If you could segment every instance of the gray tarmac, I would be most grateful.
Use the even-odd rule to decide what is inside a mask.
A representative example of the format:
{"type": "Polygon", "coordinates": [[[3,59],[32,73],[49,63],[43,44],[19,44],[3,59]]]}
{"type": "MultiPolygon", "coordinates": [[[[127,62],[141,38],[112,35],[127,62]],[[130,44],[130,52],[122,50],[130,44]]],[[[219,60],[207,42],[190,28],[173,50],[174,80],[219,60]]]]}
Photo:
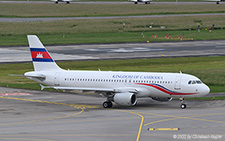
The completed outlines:
{"type": "MultiPolygon", "coordinates": [[[[0,22],[47,22],[61,20],[72,20],[91,19],[111,19],[130,18],[149,18],[162,17],[160,18],[167,17],[172,17],[197,16],[206,16],[221,15],[225,15],[225,13],[206,13],[202,14],[175,14],[157,15],[147,15],[129,16],[110,16],[92,17],[53,17],[29,18],[10,18],[0,17],[0,22]]],[[[182,5],[192,5],[211,4],[215,4],[215,2],[151,2],[151,5],[148,6],[151,6],[157,4],[163,4],[182,5]]],[[[0,1],[0,3],[15,3],[36,4],[54,4],[54,2],[48,1],[0,1]]],[[[134,4],[131,2],[91,2],[85,1],[87,2],[77,1],[73,1],[75,2],[71,2],[71,4],[134,4]]],[[[225,4],[225,2],[221,2],[220,4],[225,4]]],[[[143,4],[144,6],[144,3],[140,3],[138,4],[143,4]]],[[[66,4],[64,3],[58,3],[61,4],[66,4]]]]}
{"type": "Polygon", "coordinates": [[[193,16],[208,16],[221,15],[225,15],[225,13],[206,13],[202,14],[178,14],[154,15],[149,15],[131,16],[111,16],[93,17],[52,17],[44,18],[46,17],[38,18],[8,18],[0,17],[0,22],[47,22],[61,20],[73,20],[90,19],[113,19],[130,18],[155,18],[172,17],[176,17],[193,16]]]}
{"type": "MultiPolygon", "coordinates": [[[[75,61],[82,60],[102,60],[125,59],[131,59],[152,58],[171,57],[182,57],[205,56],[225,56],[225,40],[213,40],[211,41],[193,41],[171,42],[167,42],[133,43],[107,44],[92,44],[72,45],[50,46],[46,46],[46,47],[56,61],[65,61],[71,60],[75,61]]],[[[31,58],[29,48],[28,46],[22,47],[16,46],[18,47],[0,47],[0,63],[30,62],[31,58]]]]}
{"type": "MultiPolygon", "coordinates": [[[[170,102],[160,102],[154,101],[149,98],[143,99],[138,99],[138,104],[134,107],[121,107],[116,105],[111,109],[104,109],[101,105],[105,98],[95,95],[85,94],[65,93],[30,90],[16,89],[0,87],[0,141],[19,140],[61,141],[63,140],[70,141],[111,141],[118,140],[129,141],[136,140],[147,141],[151,140],[158,141],[189,140],[199,140],[204,141],[221,140],[225,140],[225,101],[218,100],[212,101],[205,101],[190,100],[186,101],[187,105],[187,109],[180,109],[179,106],[180,103],[177,99],[170,102]],[[149,128],[163,129],[168,128],[179,128],[179,130],[173,131],[168,130],[164,131],[149,131],[149,128]]],[[[214,96],[218,94],[211,94],[208,96],[214,96]]],[[[221,93],[220,96],[225,95],[221,93]]]]}

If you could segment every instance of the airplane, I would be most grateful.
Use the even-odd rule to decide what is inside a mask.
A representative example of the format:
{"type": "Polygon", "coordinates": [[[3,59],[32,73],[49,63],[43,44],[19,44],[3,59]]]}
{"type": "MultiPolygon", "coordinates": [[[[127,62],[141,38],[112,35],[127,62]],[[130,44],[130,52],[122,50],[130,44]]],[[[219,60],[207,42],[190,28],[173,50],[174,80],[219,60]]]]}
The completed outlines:
{"type": "Polygon", "coordinates": [[[146,4],[150,4],[150,1],[153,1],[151,0],[129,0],[135,3],[133,4],[138,4],[138,2],[141,2],[146,4]]]}
{"type": "Polygon", "coordinates": [[[185,109],[186,105],[184,102],[184,98],[189,97],[199,97],[207,95],[210,91],[209,87],[205,84],[198,78],[192,75],[181,73],[168,73],[146,72],[133,72],[111,71],[102,71],[100,70],[96,71],[74,70],[65,70],[59,67],[53,59],[47,50],[36,35],[27,35],[29,45],[32,59],[33,63],[34,71],[27,72],[22,75],[41,84],[41,90],[48,88],[53,88],[57,90],[74,90],[89,91],[93,91],[98,94],[102,94],[108,99],[101,105],[105,108],[110,108],[113,106],[113,102],[119,105],[124,106],[135,106],[137,103],[137,98],[147,97],[157,101],[170,101],[174,98],[180,98],[181,102],[180,108],[185,109]]]}
{"type": "Polygon", "coordinates": [[[216,4],[219,4],[219,2],[225,2],[225,0],[205,0],[208,1],[216,2],[216,4]]]}
{"type": "Polygon", "coordinates": [[[60,2],[66,2],[68,4],[73,0],[51,0],[53,1],[57,4],[60,2]]]}

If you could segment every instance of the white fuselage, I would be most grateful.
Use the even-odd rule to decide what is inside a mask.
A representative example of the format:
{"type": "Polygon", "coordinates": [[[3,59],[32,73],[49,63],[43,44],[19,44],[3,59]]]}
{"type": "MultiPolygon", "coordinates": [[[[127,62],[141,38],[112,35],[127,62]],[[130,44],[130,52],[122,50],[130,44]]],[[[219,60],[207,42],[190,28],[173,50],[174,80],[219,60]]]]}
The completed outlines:
{"type": "Polygon", "coordinates": [[[166,73],[144,72],[124,72],[112,71],[91,71],[73,70],[75,71],[65,70],[61,69],[55,62],[51,56],[36,35],[28,35],[28,39],[31,55],[33,61],[34,71],[25,73],[24,76],[47,86],[41,85],[41,89],[47,88],[51,88],[65,90],[74,90],[89,91],[93,91],[97,93],[101,93],[108,98],[103,104],[103,108],[108,108],[112,107],[112,102],[125,106],[132,106],[136,105],[137,101],[137,97],[150,97],[155,100],[160,101],[170,101],[174,97],[181,97],[181,108],[183,109],[187,107],[183,102],[183,97],[198,97],[203,96],[209,93],[209,88],[204,84],[196,77],[191,75],[179,73],[166,73]]]}
{"type": "Polygon", "coordinates": [[[99,89],[111,89],[115,90],[117,89],[121,91],[134,90],[138,91],[137,97],[193,97],[199,97],[205,95],[209,93],[209,88],[204,84],[196,77],[191,75],[179,73],[158,73],[136,72],[121,72],[99,71],[72,71],[62,70],[60,71],[50,71],[28,72],[29,73],[37,73],[46,76],[46,80],[42,81],[32,78],[31,79],[43,84],[50,86],[61,87],[85,88],[89,88],[99,89]]]}

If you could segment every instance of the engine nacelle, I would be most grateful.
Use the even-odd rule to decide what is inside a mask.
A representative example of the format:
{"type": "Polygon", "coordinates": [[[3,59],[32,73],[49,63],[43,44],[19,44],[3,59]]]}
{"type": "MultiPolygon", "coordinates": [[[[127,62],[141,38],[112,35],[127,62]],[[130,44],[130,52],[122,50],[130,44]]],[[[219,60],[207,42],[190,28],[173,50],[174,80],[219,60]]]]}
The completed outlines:
{"type": "Polygon", "coordinates": [[[170,101],[174,98],[170,97],[164,98],[155,97],[151,97],[152,99],[158,101],[163,102],[170,101]]]}
{"type": "Polygon", "coordinates": [[[124,106],[132,106],[136,105],[137,101],[136,95],[133,93],[116,93],[113,98],[113,100],[116,104],[124,106]]]}

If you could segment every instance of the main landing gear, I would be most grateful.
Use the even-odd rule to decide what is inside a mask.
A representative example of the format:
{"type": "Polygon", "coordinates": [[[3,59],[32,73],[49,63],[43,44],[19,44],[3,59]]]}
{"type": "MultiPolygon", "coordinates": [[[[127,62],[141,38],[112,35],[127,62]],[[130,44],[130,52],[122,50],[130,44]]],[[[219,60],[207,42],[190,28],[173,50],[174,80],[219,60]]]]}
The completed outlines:
{"type": "Polygon", "coordinates": [[[180,97],[181,104],[180,107],[181,109],[185,109],[187,107],[185,103],[184,102],[184,98],[182,97],[180,97]]]}
{"type": "Polygon", "coordinates": [[[106,108],[111,108],[113,105],[114,104],[110,101],[106,101],[103,103],[103,107],[106,108]]]}

